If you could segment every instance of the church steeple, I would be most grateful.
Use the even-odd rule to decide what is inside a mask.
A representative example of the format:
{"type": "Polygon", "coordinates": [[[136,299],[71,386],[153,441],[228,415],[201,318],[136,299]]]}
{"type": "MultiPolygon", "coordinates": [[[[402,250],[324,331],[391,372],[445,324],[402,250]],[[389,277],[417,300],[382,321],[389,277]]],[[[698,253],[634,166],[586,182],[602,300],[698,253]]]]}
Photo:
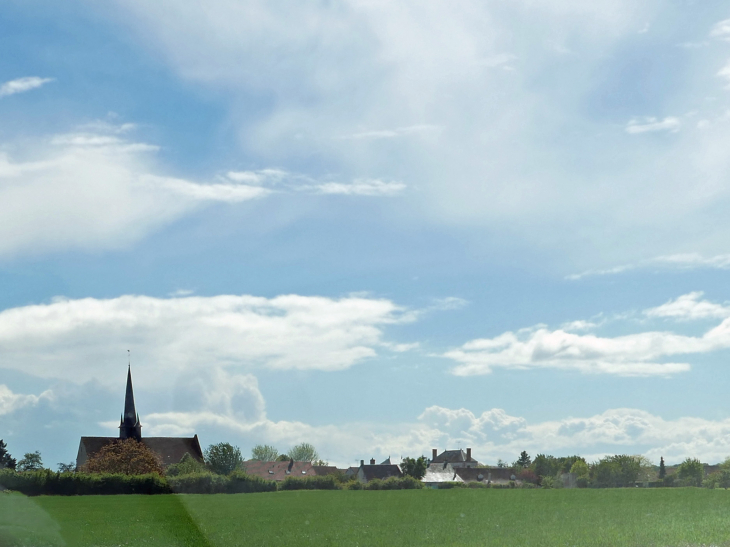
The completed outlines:
{"type": "Polygon", "coordinates": [[[120,426],[120,439],[134,438],[139,441],[141,438],[141,426],[135,406],[132,382],[131,373],[131,364],[128,370],[125,398],[124,413],[122,414],[120,426]]]}

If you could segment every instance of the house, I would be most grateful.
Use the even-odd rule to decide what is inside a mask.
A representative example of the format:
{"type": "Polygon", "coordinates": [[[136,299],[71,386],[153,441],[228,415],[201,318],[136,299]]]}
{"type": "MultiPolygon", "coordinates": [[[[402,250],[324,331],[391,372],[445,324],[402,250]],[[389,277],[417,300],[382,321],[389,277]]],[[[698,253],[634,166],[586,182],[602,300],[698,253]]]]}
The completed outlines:
{"type": "Polygon", "coordinates": [[[131,374],[131,366],[128,370],[125,398],[124,411],[122,415],[119,428],[120,432],[118,437],[81,437],[76,460],[76,469],[80,468],[92,457],[100,451],[103,447],[121,440],[132,438],[142,443],[158,456],[163,467],[178,463],[186,453],[200,462],[204,461],[203,455],[197,435],[190,437],[142,437],[142,427],[136,410],[134,398],[131,374]]]}
{"type": "MultiPolygon", "coordinates": [[[[375,464],[375,460],[371,459],[369,465],[365,465],[364,460],[361,460],[361,464],[357,471],[356,476],[359,481],[363,483],[366,483],[374,479],[385,480],[392,477],[396,477],[399,478],[403,476],[400,467],[397,465],[385,463],[375,464]]],[[[386,461],[390,461],[389,457],[386,461]]]]}
{"type": "Polygon", "coordinates": [[[478,482],[486,484],[506,484],[516,479],[511,468],[497,467],[454,467],[455,474],[465,483],[474,482],[478,482]]]}
{"type": "Polygon", "coordinates": [[[420,480],[428,487],[437,489],[441,483],[460,482],[464,482],[462,478],[456,473],[456,471],[451,464],[447,462],[441,463],[433,463],[429,464],[426,470],[426,475],[420,480]]]}
{"type": "Polygon", "coordinates": [[[243,462],[242,467],[247,474],[259,477],[267,480],[282,481],[291,476],[298,477],[312,477],[317,475],[315,468],[310,462],[304,462],[291,460],[287,461],[264,461],[251,460],[243,462]]]}
{"type": "Polygon", "coordinates": [[[440,454],[437,454],[438,450],[433,447],[431,463],[450,463],[455,469],[460,467],[471,468],[479,466],[479,462],[473,459],[471,453],[471,448],[467,448],[465,453],[462,449],[454,450],[446,450],[440,454]]]}

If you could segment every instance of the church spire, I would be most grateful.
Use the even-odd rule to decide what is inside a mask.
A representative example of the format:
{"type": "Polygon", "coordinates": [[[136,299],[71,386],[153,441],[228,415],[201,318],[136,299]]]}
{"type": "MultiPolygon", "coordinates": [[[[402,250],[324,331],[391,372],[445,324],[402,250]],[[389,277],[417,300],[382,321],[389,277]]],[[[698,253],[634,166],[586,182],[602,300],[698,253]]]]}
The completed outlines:
{"type": "Polygon", "coordinates": [[[141,438],[141,426],[135,406],[132,382],[131,373],[131,364],[129,364],[125,397],[124,411],[120,425],[120,439],[133,438],[139,441],[141,438]]]}

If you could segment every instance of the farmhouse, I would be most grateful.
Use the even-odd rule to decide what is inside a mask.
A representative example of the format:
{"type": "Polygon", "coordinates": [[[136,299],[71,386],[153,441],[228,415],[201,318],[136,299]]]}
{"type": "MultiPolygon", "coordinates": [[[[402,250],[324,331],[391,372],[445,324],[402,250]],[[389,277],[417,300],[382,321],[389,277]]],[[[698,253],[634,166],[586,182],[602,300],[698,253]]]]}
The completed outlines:
{"type": "Polygon", "coordinates": [[[473,459],[471,453],[471,448],[467,448],[465,453],[462,449],[454,450],[446,450],[440,454],[438,454],[438,449],[434,448],[433,447],[431,463],[450,463],[454,469],[459,468],[471,468],[479,466],[479,462],[473,459]]]}
{"type": "Polygon", "coordinates": [[[141,442],[159,456],[163,467],[179,462],[186,453],[202,463],[203,455],[197,435],[190,437],[149,437],[143,438],[141,431],[142,427],[135,406],[130,366],[128,370],[124,409],[119,426],[119,437],[81,437],[76,462],[77,469],[84,465],[89,459],[105,446],[123,439],[133,438],[141,442]]]}

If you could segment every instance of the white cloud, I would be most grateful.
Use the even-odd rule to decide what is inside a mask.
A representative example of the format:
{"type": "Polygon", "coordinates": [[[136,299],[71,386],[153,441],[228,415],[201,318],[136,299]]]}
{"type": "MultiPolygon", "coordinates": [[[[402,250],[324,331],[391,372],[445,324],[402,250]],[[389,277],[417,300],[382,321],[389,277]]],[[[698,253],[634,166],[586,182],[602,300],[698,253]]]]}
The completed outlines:
{"type": "Polygon", "coordinates": [[[391,139],[399,137],[403,137],[413,135],[433,133],[441,131],[441,127],[429,124],[419,124],[392,129],[372,130],[358,132],[341,137],[343,139],[391,139]]]}
{"type": "Polygon", "coordinates": [[[279,192],[297,193],[299,192],[317,194],[342,195],[377,196],[393,196],[399,194],[406,189],[406,184],[395,181],[388,182],[377,179],[357,179],[348,183],[317,180],[311,177],[278,169],[264,169],[256,171],[227,172],[227,176],[230,180],[274,188],[279,192]]]}
{"type": "Polygon", "coordinates": [[[700,300],[704,293],[700,291],[696,291],[683,295],[660,306],[645,310],[644,314],[649,317],[656,318],[671,318],[680,320],[717,319],[724,319],[730,316],[730,306],[726,306],[710,302],[706,300],[700,300]]]}
{"type": "Polygon", "coordinates": [[[341,183],[331,182],[318,184],[309,188],[317,193],[326,194],[354,195],[367,196],[390,196],[400,194],[407,186],[400,182],[387,182],[375,179],[359,179],[349,183],[341,183]]]}
{"type": "Polygon", "coordinates": [[[727,41],[730,41],[730,19],[726,19],[721,21],[720,21],[713,26],[710,32],[710,37],[716,38],[727,41]]]}
{"type": "Polygon", "coordinates": [[[13,393],[6,385],[0,383],[0,416],[7,415],[29,406],[35,406],[40,401],[44,399],[52,399],[53,395],[51,391],[46,391],[37,396],[35,395],[25,395],[13,393]]]}
{"type": "Polygon", "coordinates": [[[650,318],[673,318],[681,321],[704,319],[722,319],[720,323],[699,336],[688,336],[665,331],[651,331],[613,337],[603,337],[592,334],[579,334],[571,331],[591,330],[600,324],[583,321],[569,323],[556,330],[551,330],[544,325],[515,332],[506,332],[496,337],[472,340],[455,349],[446,352],[442,356],[460,363],[452,369],[453,374],[463,376],[489,374],[496,368],[526,369],[541,368],[571,370],[587,373],[633,376],[669,375],[690,370],[690,364],[684,361],[689,355],[706,353],[730,348],[730,307],[701,300],[703,292],[692,292],[657,307],[644,310],[643,315],[650,318]],[[664,362],[678,357],[682,358],[680,362],[664,362]]]}
{"type": "Polygon", "coordinates": [[[517,332],[507,332],[494,338],[473,340],[456,349],[447,352],[442,355],[459,363],[452,371],[455,375],[464,376],[488,374],[497,367],[519,369],[542,368],[573,370],[586,373],[631,376],[669,375],[690,370],[690,364],[679,362],[653,362],[658,359],[679,354],[699,352],[730,346],[730,338],[723,338],[721,342],[712,337],[706,340],[663,332],[648,332],[612,338],[604,338],[590,334],[580,335],[560,329],[552,331],[543,327],[517,332]]]}
{"type": "Polygon", "coordinates": [[[42,377],[65,377],[67,368],[71,365],[79,382],[95,376],[105,382],[107,373],[124,363],[126,350],[131,348],[134,361],[143,363],[136,375],[159,379],[172,372],[179,374],[186,370],[206,370],[217,367],[251,368],[260,367],[283,370],[343,370],[376,355],[376,348],[382,346],[384,329],[387,325],[412,320],[406,311],[388,300],[351,297],[337,299],[291,295],[269,298],[227,295],[211,297],[157,298],[141,296],[126,296],[105,300],[90,298],[75,300],[59,299],[49,304],[8,309],[0,312],[0,344],[3,348],[4,366],[42,377]]]}
{"type": "Polygon", "coordinates": [[[730,269],[730,254],[722,254],[706,257],[698,253],[679,253],[677,254],[667,255],[655,257],[631,264],[627,264],[605,269],[587,270],[580,273],[568,275],[564,279],[571,280],[579,280],[585,277],[611,275],[619,274],[639,269],[678,270],[711,269],[730,269]]]}
{"type": "Polygon", "coordinates": [[[24,160],[14,160],[9,154],[0,152],[0,240],[0,257],[25,253],[31,254],[77,248],[85,249],[114,248],[136,241],[159,227],[174,221],[210,202],[236,203],[265,196],[269,193],[268,189],[231,182],[215,184],[205,184],[157,175],[152,154],[158,149],[154,145],[129,140],[120,136],[132,128],[109,126],[104,133],[87,131],[53,136],[47,141],[16,152],[24,160]]]}
{"type": "Polygon", "coordinates": [[[717,72],[717,76],[726,80],[728,84],[729,87],[730,85],[730,61],[728,61],[723,68],[722,68],[717,72]]]}
{"type": "Polygon", "coordinates": [[[667,117],[662,120],[649,117],[650,118],[636,119],[631,120],[626,126],[625,131],[630,134],[638,134],[642,133],[664,131],[675,132],[679,131],[681,124],[680,120],[675,117],[667,117]]]}
{"type": "Polygon", "coordinates": [[[54,78],[24,77],[3,83],[0,87],[0,97],[26,92],[40,87],[47,83],[52,82],[54,78]]]}

